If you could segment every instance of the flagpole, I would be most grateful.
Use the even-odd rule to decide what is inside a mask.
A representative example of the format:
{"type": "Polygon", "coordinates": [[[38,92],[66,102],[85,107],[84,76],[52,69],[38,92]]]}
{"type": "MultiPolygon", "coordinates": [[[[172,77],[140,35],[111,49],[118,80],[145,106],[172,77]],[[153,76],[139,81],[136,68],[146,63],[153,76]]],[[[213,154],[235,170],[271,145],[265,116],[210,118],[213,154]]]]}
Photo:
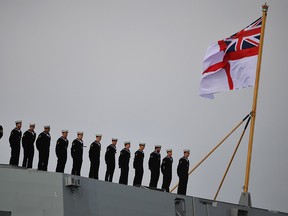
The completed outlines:
{"type": "Polygon", "coordinates": [[[259,53],[257,63],[256,74],[255,81],[254,94],[251,115],[252,113],[251,120],[250,131],[248,149],[247,156],[246,169],[246,173],[244,186],[243,188],[245,193],[248,192],[249,186],[250,170],[251,164],[252,150],[254,133],[256,114],[257,104],[260,75],[261,64],[262,58],[262,54],[265,30],[266,20],[268,9],[269,6],[265,3],[265,5],[262,5],[262,24],[260,40],[259,49],[259,53]]]}

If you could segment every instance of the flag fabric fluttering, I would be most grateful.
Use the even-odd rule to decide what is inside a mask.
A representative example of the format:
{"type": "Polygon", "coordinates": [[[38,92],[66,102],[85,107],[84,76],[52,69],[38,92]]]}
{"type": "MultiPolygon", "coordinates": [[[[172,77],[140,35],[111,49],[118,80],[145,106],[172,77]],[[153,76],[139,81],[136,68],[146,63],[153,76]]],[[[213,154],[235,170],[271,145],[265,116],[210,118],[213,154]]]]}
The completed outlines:
{"type": "Polygon", "coordinates": [[[200,96],[213,99],[214,97],[214,93],[248,87],[250,87],[254,85],[259,47],[262,22],[262,17],[261,17],[247,27],[233,35],[223,40],[220,40],[210,45],[207,50],[203,62],[203,71],[200,85],[199,94],[200,96]]]}

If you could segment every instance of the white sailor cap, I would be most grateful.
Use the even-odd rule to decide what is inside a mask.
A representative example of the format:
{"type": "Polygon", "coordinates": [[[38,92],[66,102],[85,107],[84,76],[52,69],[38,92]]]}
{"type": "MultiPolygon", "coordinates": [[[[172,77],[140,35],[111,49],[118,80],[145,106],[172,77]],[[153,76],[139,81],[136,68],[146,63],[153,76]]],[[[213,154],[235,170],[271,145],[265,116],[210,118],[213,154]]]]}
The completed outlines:
{"type": "Polygon", "coordinates": [[[29,123],[30,128],[31,127],[35,127],[35,123],[29,123]]]}
{"type": "Polygon", "coordinates": [[[96,134],[96,137],[102,137],[102,134],[96,134]]]}
{"type": "Polygon", "coordinates": [[[118,139],[116,138],[112,138],[112,141],[118,141],[118,139]]]}
{"type": "Polygon", "coordinates": [[[126,141],[125,140],[124,145],[130,144],[130,141],[126,141]]]}
{"type": "Polygon", "coordinates": [[[139,146],[145,146],[147,144],[145,143],[139,143],[139,146]]]}
{"type": "Polygon", "coordinates": [[[155,148],[161,148],[163,146],[159,145],[155,145],[155,148]]]}
{"type": "Polygon", "coordinates": [[[77,135],[83,135],[83,133],[84,132],[81,131],[77,132],[77,135]]]}
{"type": "Polygon", "coordinates": [[[60,132],[64,133],[68,133],[68,130],[65,129],[60,132]]]}
{"type": "Polygon", "coordinates": [[[46,129],[50,128],[50,125],[46,125],[45,124],[44,129],[46,129]]]}
{"type": "Polygon", "coordinates": [[[15,123],[16,124],[22,123],[22,120],[16,120],[15,123]]]}
{"type": "Polygon", "coordinates": [[[186,152],[190,153],[190,150],[188,149],[184,149],[183,152],[186,153],[186,152]]]}
{"type": "Polygon", "coordinates": [[[169,153],[167,152],[172,152],[172,149],[167,149],[166,152],[169,153]]]}

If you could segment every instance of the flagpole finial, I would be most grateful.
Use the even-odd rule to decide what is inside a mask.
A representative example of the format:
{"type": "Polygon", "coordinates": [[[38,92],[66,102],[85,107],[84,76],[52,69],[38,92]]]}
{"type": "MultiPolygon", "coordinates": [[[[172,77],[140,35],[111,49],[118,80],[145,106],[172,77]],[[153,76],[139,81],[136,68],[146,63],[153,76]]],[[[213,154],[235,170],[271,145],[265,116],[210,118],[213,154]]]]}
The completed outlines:
{"type": "Polygon", "coordinates": [[[269,4],[268,6],[266,2],[263,6],[262,4],[262,12],[268,12],[269,4]]]}

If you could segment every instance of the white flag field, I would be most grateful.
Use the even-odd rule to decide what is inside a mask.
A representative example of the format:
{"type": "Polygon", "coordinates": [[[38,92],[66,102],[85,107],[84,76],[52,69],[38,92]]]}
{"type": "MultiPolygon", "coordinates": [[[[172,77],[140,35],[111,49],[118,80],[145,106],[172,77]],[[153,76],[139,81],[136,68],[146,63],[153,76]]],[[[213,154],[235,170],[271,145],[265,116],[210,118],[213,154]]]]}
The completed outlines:
{"type": "Polygon", "coordinates": [[[253,87],[255,81],[256,69],[259,48],[262,19],[261,17],[247,27],[228,38],[216,42],[210,45],[207,50],[203,62],[203,71],[200,84],[199,95],[203,97],[213,99],[214,97],[214,93],[249,87],[253,87]]]}

